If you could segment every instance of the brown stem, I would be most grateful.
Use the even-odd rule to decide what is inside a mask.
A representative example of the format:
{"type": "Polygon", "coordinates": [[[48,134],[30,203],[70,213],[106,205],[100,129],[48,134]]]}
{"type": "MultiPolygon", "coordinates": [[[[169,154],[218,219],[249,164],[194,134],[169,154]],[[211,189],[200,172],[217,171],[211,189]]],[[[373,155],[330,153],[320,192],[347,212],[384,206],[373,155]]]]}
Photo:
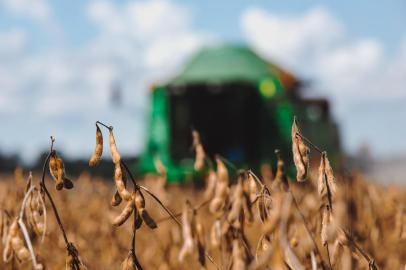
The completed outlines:
{"type": "Polygon", "coordinates": [[[365,250],[360,247],[349,233],[345,230],[341,228],[341,229],[344,233],[349,241],[354,247],[364,258],[368,263],[372,270],[373,269],[378,269],[375,262],[375,259],[371,258],[367,253],[365,250]]]}
{"type": "Polygon", "coordinates": [[[333,270],[330,257],[329,249],[329,246],[327,242],[325,245],[325,246],[327,254],[329,266],[331,270],[332,268],[333,270]]]}
{"type": "MultiPolygon", "coordinates": [[[[198,205],[199,206],[193,208],[194,211],[198,211],[199,210],[210,202],[212,200],[208,200],[204,201],[198,205]]],[[[159,223],[164,222],[168,220],[170,220],[173,218],[170,216],[168,217],[164,217],[162,218],[157,220],[156,223],[159,223]]],[[[183,214],[181,213],[177,213],[172,215],[174,215],[174,216],[178,218],[179,217],[183,214]]]]}
{"type": "Polygon", "coordinates": [[[113,128],[112,126],[109,126],[99,121],[96,121],[96,125],[100,124],[101,125],[105,127],[110,130],[114,129],[113,128]]]}
{"type": "Polygon", "coordinates": [[[307,222],[304,216],[292,191],[289,185],[289,192],[291,195],[293,199],[294,205],[301,218],[302,221],[307,232],[310,237],[315,248],[317,253],[319,254],[321,261],[321,265],[323,269],[327,269],[327,268],[323,260],[322,254],[318,247],[313,234],[310,230],[308,226],[307,222]]]}
{"type": "Polygon", "coordinates": [[[296,135],[300,137],[304,140],[317,151],[321,154],[324,152],[318,147],[314,144],[308,139],[301,134],[300,133],[296,133],[296,135]]]}
{"type": "Polygon", "coordinates": [[[48,198],[51,203],[52,208],[61,231],[62,231],[63,236],[66,246],[68,246],[69,242],[58,212],[55,204],[46,186],[45,181],[46,165],[47,167],[51,155],[55,153],[53,149],[54,139],[51,135],[51,148],[49,153],[47,156],[43,165],[42,177],[40,185],[42,190],[44,191],[48,198]]]}
{"type": "Polygon", "coordinates": [[[137,270],[143,270],[142,266],[141,265],[138,260],[138,259],[136,255],[135,247],[136,241],[135,243],[136,233],[136,229],[137,215],[138,214],[134,213],[133,224],[132,238],[131,245],[130,253],[132,258],[132,261],[135,265],[137,270]]]}
{"type": "Polygon", "coordinates": [[[78,260],[78,254],[76,249],[73,244],[69,242],[64,228],[62,223],[57,209],[52,197],[47,188],[45,182],[45,177],[46,167],[48,164],[51,155],[55,154],[55,150],[53,150],[53,147],[55,140],[53,136],[51,136],[51,144],[50,151],[47,156],[43,165],[42,177],[40,185],[42,191],[44,191],[51,204],[54,214],[60,229],[63,235],[63,236],[68,253],[73,259],[72,261],[74,269],[75,269],[79,270],[80,268],[78,260]]]}

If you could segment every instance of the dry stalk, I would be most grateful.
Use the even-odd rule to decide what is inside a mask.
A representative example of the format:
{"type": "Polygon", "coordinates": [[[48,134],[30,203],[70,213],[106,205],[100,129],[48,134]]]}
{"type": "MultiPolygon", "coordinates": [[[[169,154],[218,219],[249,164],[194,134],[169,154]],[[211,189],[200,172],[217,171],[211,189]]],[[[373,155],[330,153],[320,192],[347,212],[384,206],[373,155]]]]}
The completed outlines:
{"type": "Polygon", "coordinates": [[[52,197],[47,188],[45,182],[45,176],[46,168],[51,157],[55,155],[55,151],[53,147],[55,139],[51,135],[51,144],[50,151],[45,160],[43,166],[41,184],[40,182],[41,193],[45,195],[50,202],[56,219],[63,236],[68,254],[66,265],[69,266],[71,270],[81,270],[85,269],[83,264],[79,258],[77,250],[73,244],[73,243],[69,242],[64,228],[57,209],[52,197]]]}

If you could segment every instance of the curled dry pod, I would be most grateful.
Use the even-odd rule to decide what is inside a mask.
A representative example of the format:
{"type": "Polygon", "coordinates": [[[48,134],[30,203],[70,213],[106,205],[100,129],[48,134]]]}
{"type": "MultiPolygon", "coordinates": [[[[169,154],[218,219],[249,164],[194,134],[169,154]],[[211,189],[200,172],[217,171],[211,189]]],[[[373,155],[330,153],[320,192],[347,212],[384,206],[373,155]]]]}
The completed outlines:
{"type": "Polygon", "coordinates": [[[323,152],[321,158],[319,169],[318,184],[318,191],[324,205],[328,205],[330,211],[331,209],[332,211],[332,204],[333,196],[335,192],[336,188],[336,182],[333,174],[332,169],[328,160],[326,152],[323,152]]]}
{"type": "Polygon", "coordinates": [[[58,162],[57,160],[58,158],[55,152],[53,154],[52,152],[49,161],[49,167],[50,173],[56,184],[55,185],[55,186],[57,190],[61,190],[63,187],[63,181],[58,172],[58,162]]]}
{"type": "Polygon", "coordinates": [[[192,133],[193,143],[193,147],[195,152],[195,156],[194,169],[197,171],[199,171],[204,167],[205,153],[203,146],[202,146],[199,133],[195,130],[193,130],[192,133]]]}
{"type": "Polygon", "coordinates": [[[145,200],[143,195],[140,190],[135,193],[135,199],[134,199],[137,210],[145,223],[149,228],[153,229],[157,228],[157,224],[156,223],[149,214],[145,208],[145,200]]]}
{"type": "MultiPolygon", "coordinates": [[[[128,201],[125,207],[119,216],[116,217],[113,221],[113,225],[118,226],[120,226],[126,222],[127,220],[131,215],[135,208],[135,204],[134,200],[129,200],[131,201],[128,201]]],[[[134,196],[135,195],[131,196],[134,197],[134,196]]]]}
{"type": "Polygon", "coordinates": [[[332,194],[332,197],[335,193],[337,188],[336,187],[336,180],[331,166],[329,160],[327,156],[327,153],[324,154],[325,164],[325,171],[327,179],[328,185],[329,183],[329,188],[332,194]]]}
{"type": "Polygon", "coordinates": [[[292,128],[292,148],[294,164],[295,164],[297,171],[297,177],[296,177],[298,182],[301,182],[306,180],[309,167],[309,153],[310,151],[303,141],[302,137],[300,135],[300,131],[298,126],[297,123],[296,116],[293,121],[292,128]]]}
{"type": "Polygon", "coordinates": [[[112,158],[114,164],[120,164],[121,160],[121,157],[118,151],[115,140],[112,127],[111,129],[110,127],[109,132],[109,140],[110,150],[112,158]]]}
{"type": "Polygon", "coordinates": [[[131,194],[126,188],[123,178],[122,168],[120,162],[119,163],[115,163],[115,173],[114,175],[116,187],[119,194],[121,198],[127,201],[133,200],[131,194]]]}
{"type": "Polygon", "coordinates": [[[101,130],[97,124],[96,125],[96,144],[94,152],[91,157],[89,161],[89,166],[91,166],[92,167],[97,165],[100,161],[102,155],[103,149],[103,138],[101,130]]]}

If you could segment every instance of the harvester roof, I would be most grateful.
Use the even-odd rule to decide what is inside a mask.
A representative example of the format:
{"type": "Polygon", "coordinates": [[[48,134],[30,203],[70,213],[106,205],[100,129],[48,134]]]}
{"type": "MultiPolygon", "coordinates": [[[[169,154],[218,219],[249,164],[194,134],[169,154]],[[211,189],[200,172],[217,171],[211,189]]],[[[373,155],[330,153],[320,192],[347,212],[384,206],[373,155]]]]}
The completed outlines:
{"type": "Polygon", "coordinates": [[[269,78],[279,80],[284,89],[289,89],[297,83],[297,79],[293,75],[271,63],[264,60],[249,48],[244,46],[226,45],[208,47],[203,49],[194,56],[185,66],[181,73],[167,84],[172,85],[205,84],[210,83],[217,84],[241,82],[255,84],[264,79],[269,78]]]}

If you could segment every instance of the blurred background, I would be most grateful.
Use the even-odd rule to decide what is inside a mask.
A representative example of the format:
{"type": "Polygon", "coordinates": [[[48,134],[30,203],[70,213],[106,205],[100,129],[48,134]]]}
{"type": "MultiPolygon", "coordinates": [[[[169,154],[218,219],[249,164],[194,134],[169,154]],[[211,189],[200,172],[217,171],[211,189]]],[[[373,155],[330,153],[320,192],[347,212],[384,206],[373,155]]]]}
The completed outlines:
{"type": "Polygon", "coordinates": [[[260,58],[286,71],[300,83],[300,95],[309,99],[327,98],[332,117],[337,124],[341,147],[349,158],[350,162],[364,169],[377,180],[385,183],[402,182],[403,166],[406,162],[406,146],[404,120],[406,116],[406,21],[406,5],[404,1],[338,1],[334,3],[322,1],[177,1],[158,0],[146,1],[60,1],[38,0],[0,0],[0,173],[11,171],[18,164],[35,168],[42,153],[48,149],[50,135],[56,136],[57,149],[72,162],[84,164],[94,149],[94,122],[99,120],[114,126],[119,150],[130,159],[135,159],[145,151],[149,136],[148,129],[151,105],[151,90],[176,78],[193,58],[206,47],[243,46],[249,48],[260,58]]]}

